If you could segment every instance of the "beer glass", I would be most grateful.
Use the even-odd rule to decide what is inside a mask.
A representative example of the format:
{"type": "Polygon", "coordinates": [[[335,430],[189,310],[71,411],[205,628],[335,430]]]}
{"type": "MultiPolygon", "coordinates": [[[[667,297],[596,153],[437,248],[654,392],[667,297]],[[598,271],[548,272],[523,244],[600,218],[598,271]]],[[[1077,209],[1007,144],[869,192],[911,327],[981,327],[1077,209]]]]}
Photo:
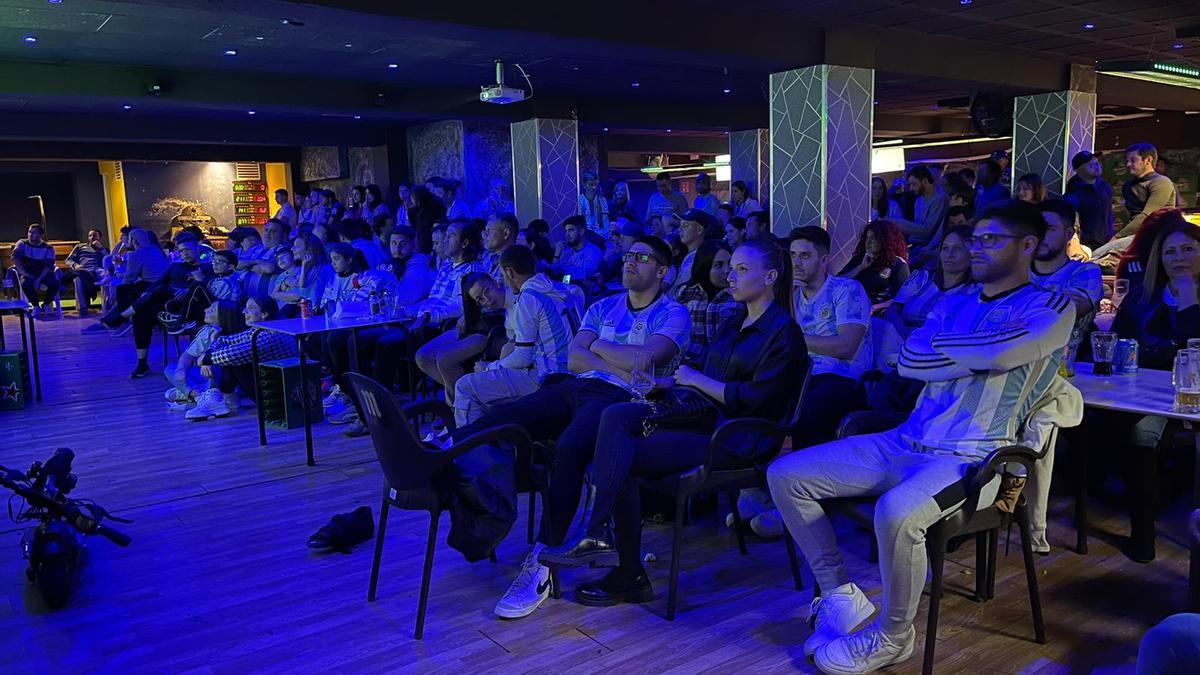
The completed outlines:
{"type": "Polygon", "coordinates": [[[1115,332],[1096,331],[1092,333],[1091,338],[1094,365],[1093,370],[1094,374],[1100,376],[1110,376],[1112,372],[1112,367],[1117,336],[1115,332]]]}
{"type": "Polygon", "coordinates": [[[1174,408],[1176,412],[1191,414],[1200,413],[1200,354],[1188,349],[1178,350],[1174,361],[1173,376],[1173,384],[1175,392],[1174,408]]]}

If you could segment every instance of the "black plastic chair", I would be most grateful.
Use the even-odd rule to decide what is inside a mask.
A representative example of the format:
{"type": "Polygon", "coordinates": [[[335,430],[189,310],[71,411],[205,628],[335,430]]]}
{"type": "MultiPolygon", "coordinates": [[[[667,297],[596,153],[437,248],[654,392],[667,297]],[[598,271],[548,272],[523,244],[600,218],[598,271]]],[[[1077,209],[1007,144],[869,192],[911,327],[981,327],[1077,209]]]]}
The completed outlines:
{"type": "MultiPolygon", "coordinates": [[[[780,452],[784,441],[798,422],[800,410],[808,389],[811,367],[805,373],[787,420],[775,421],[751,417],[728,419],[714,431],[709,444],[709,455],[703,464],[683,472],[653,479],[638,478],[638,484],[653,492],[673,497],[676,503],[668,600],[667,620],[673,621],[676,613],[680,557],[686,505],[691,497],[713,492],[723,492],[730,502],[734,518],[734,527],[740,552],[744,555],[748,553],[745,543],[743,524],[737,506],[737,494],[739,490],[765,486],[764,466],[780,452]],[[733,456],[732,448],[744,446],[746,438],[756,438],[771,441],[774,450],[760,460],[760,466],[740,469],[715,469],[715,463],[719,458],[733,456]]],[[[793,548],[789,546],[790,561],[795,585],[798,590],[803,587],[798,560],[793,548]]],[[[790,535],[785,533],[785,538],[790,541],[790,535]]]]}
{"type": "Polygon", "coordinates": [[[427,511],[430,517],[414,637],[422,639],[439,520],[443,506],[434,484],[435,477],[458,457],[484,444],[506,442],[528,451],[530,440],[525,431],[517,425],[505,425],[491,428],[459,441],[450,449],[444,450],[423,443],[409,419],[426,413],[441,414],[446,406],[442,402],[428,400],[418,401],[401,407],[391,393],[376,381],[351,371],[345,375],[370,434],[385,480],[367,599],[375,601],[387,519],[390,507],[427,511]]]}
{"type": "MultiPolygon", "coordinates": [[[[961,507],[930,527],[926,534],[926,549],[933,574],[924,649],[923,674],[932,674],[936,643],[936,636],[942,596],[945,557],[959,541],[974,537],[976,547],[976,578],[975,601],[986,602],[994,597],[998,538],[999,532],[1015,520],[1019,528],[1036,640],[1038,644],[1045,644],[1046,638],[1032,546],[1028,508],[1024,495],[1019,499],[1014,514],[1008,514],[991,505],[979,508],[979,496],[984,487],[995,478],[1007,463],[1021,464],[1029,472],[1046,451],[1036,452],[1025,446],[1013,445],[994,450],[966,479],[966,499],[961,507]]],[[[852,413],[839,426],[839,438],[887,430],[897,425],[899,419],[889,414],[868,411],[852,413]]],[[[865,513],[862,504],[868,500],[873,507],[874,498],[825,500],[821,503],[853,516],[865,513]]],[[[1047,443],[1055,442],[1056,433],[1052,433],[1047,443]]]]}

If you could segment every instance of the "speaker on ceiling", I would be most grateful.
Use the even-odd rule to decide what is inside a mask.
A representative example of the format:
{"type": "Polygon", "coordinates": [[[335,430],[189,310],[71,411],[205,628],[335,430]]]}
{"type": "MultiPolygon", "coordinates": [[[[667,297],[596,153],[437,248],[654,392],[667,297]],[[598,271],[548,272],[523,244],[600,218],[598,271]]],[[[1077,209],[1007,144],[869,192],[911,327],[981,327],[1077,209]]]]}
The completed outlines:
{"type": "Polygon", "coordinates": [[[970,115],[973,125],[978,132],[986,136],[995,137],[1008,135],[1012,132],[1013,122],[1013,97],[1008,95],[986,92],[981,92],[973,96],[970,107],[970,115]]]}
{"type": "Polygon", "coordinates": [[[41,225],[45,231],[46,226],[44,209],[42,197],[39,195],[26,196],[25,207],[25,221],[24,225],[27,226],[36,223],[41,225]]]}

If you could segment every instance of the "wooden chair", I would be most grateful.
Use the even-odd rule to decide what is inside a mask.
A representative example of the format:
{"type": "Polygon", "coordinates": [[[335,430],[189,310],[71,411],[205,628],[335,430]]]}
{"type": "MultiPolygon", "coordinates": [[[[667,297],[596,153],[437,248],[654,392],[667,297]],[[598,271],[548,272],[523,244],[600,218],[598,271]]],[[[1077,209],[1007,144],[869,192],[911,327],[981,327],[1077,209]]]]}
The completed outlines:
{"type": "Polygon", "coordinates": [[[427,511],[430,517],[414,637],[422,639],[439,520],[443,507],[433,483],[435,476],[461,455],[484,444],[506,442],[528,451],[530,441],[525,431],[516,425],[505,425],[492,428],[458,441],[452,449],[444,450],[423,443],[409,419],[427,413],[440,413],[446,404],[427,400],[411,403],[401,408],[396,398],[380,384],[362,375],[353,372],[345,374],[352,390],[351,394],[360,407],[362,418],[369,431],[385,480],[367,599],[375,601],[388,513],[391,507],[427,511]]]}
{"type": "MultiPolygon", "coordinates": [[[[17,269],[15,266],[9,268],[5,273],[6,277],[16,289],[18,294],[18,298],[33,305],[26,296],[24,289],[21,285],[17,269]]],[[[58,282],[58,288],[54,300],[57,318],[61,319],[63,316],[61,299],[62,291],[62,272],[61,268],[56,268],[54,272],[58,282]]]]}
{"type": "MultiPolygon", "coordinates": [[[[1046,639],[1032,545],[1028,509],[1024,494],[1020,498],[1014,514],[1008,514],[989,504],[981,507],[979,497],[984,487],[999,475],[1005,464],[1014,463],[1024,466],[1027,472],[1032,472],[1034,463],[1044,455],[1046,449],[1036,452],[1025,446],[1015,445],[996,449],[965,479],[966,499],[961,507],[930,527],[926,534],[926,548],[933,574],[925,640],[923,674],[932,674],[936,643],[936,636],[942,596],[945,556],[966,538],[974,538],[976,547],[976,578],[975,601],[986,602],[994,597],[999,532],[1015,520],[1019,528],[1036,640],[1038,644],[1045,644],[1046,639]]],[[[898,426],[898,418],[884,413],[864,411],[849,415],[839,427],[839,438],[882,431],[898,426]]],[[[842,512],[871,527],[873,539],[873,498],[824,500],[823,505],[842,512]],[[870,519],[864,517],[868,510],[864,505],[870,503],[870,519]]],[[[1052,433],[1045,446],[1055,442],[1057,433],[1052,433]]]]}
{"type": "MultiPolygon", "coordinates": [[[[675,498],[677,516],[673,526],[673,539],[667,613],[667,620],[673,621],[675,617],[685,508],[689,499],[694,496],[715,492],[723,492],[730,502],[734,517],[734,526],[740,553],[747,554],[742,521],[737,506],[737,494],[739,490],[765,486],[765,466],[781,449],[784,441],[798,422],[800,412],[808,387],[812,368],[804,373],[802,382],[786,420],[776,421],[750,417],[730,419],[722,423],[714,432],[710,440],[708,457],[703,464],[680,473],[652,479],[638,478],[639,485],[651,491],[675,498]],[[716,469],[715,462],[720,458],[733,455],[730,449],[744,446],[746,438],[755,438],[772,443],[773,450],[760,460],[760,466],[740,469],[716,469]]],[[[803,586],[799,568],[799,560],[794,554],[794,548],[788,546],[794,582],[798,590],[803,586]]],[[[785,533],[785,539],[790,541],[791,537],[785,533]]]]}

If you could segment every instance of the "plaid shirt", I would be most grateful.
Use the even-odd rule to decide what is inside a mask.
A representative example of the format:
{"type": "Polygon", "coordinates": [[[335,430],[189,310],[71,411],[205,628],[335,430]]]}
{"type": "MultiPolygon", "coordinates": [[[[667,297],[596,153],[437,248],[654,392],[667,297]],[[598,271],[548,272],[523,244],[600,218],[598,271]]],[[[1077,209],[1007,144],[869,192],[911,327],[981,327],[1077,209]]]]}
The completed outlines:
{"type": "Polygon", "coordinates": [[[691,321],[691,330],[689,346],[684,358],[684,363],[694,365],[702,363],[709,343],[723,323],[738,314],[742,309],[741,303],[735,301],[727,289],[722,289],[710,301],[705,291],[698,283],[678,287],[674,294],[675,299],[687,308],[691,321]]]}

